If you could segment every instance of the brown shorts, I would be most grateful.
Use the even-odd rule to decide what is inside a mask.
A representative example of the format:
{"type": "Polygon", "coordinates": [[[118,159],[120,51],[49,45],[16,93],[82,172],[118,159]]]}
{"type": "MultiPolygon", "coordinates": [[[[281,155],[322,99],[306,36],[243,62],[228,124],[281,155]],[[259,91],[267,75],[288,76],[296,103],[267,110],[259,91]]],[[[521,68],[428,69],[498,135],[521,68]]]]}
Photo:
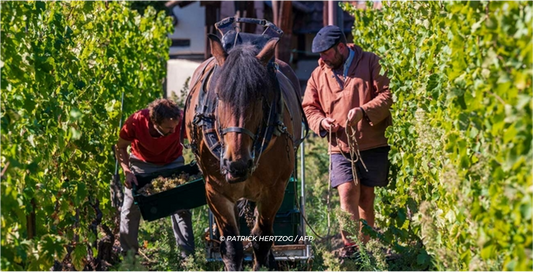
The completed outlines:
{"type": "MultiPolygon", "coordinates": [[[[361,184],[370,187],[383,187],[389,185],[388,177],[389,165],[388,154],[390,150],[389,146],[362,151],[360,153],[368,171],[367,173],[360,160],[356,162],[356,168],[357,174],[361,182],[361,184]]],[[[353,181],[351,162],[346,158],[350,158],[350,154],[343,154],[337,153],[331,155],[331,165],[330,182],[332,187],[335,188],[341,184],[353,181]]]]}

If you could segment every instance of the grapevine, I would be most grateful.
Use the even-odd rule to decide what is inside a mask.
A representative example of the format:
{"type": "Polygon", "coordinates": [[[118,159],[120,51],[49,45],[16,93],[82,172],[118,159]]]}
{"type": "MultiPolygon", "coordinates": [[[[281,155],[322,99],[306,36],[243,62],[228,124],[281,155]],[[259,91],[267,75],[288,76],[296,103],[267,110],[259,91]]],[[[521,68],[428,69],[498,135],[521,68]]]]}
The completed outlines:
{"type": "Polygon", "coordinates": [[[111,252],[112,241],[105,242],[106,249],[96,245],[101,238],[110,237],[109,230],[117,231],[116,208],[111,206],[109,187],[114,167],[114,159],[111,148],[118,138],[119,120],[138,110],[163,93],[162,82],[165,76],[170,42],[167,35],[172,31],[171,19],[162,12],[158,14],[150,7],[141,15],[129,8],[130,2],[66,1],[3,1],[1,11],[1,144],[2,190],[1,270],[30,270],[49,271],[54,264],[54,269],[105,270],[104,252],[111,252]],[[123,108],[121,112],[122,93],[124,93],[123,108]]]}
{"type": "Polygon", "coordinates": [[[390,87],[394,102],[392,113],[394,124],[386,132],[391,148],[391,184],[385,189],[377,191],[376,222],[387,229],[381,237],[394,245],[397,250],[409,248],[408,240],[418,240],[417,263],[422,271],[426,267],[436,270],[531,270],[533,266],[531,248],[533,239],[531,221],[533,185],[531,171],[533,167],[532,130],[532,50],[533,6],[528,1],[475,1],[463,2],[431,1],[427,2],[393,1],[383,5],[381,10],[359,10],[347,4],[343,7],[355,16],[353,35],[356,43],[366,51],[375,52],[382,57],[381,63],[391,80],[390,87]]]}

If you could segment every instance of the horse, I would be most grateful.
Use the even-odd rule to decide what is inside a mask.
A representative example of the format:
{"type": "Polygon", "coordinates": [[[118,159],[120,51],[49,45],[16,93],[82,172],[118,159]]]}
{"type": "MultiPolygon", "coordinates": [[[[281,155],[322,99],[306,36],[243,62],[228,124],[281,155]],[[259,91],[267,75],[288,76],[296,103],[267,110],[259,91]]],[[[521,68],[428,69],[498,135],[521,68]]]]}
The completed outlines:
{"type": "Polygon", "coordinates": [[[230,238],[239,235],[239,220],[236,204],[239,200],[246,199],[256,203],[255,223],[251,231],[252,241],[254,261],[253,268],[258,271],[262,265],[273,270],[277,267],[271,250],[274,219],[284,197],[284,192],[288,181],[295,168],[295,157],[301,138],[302,117],[299,110],[300,98],[294,88],[294,84],[283,72],[294,73],[288,77],[295,78],[294,72],[284,63],[274,58],[274,54],[279,38],[270,38],[262,48],[249,44],[237,45],[227,51],[218,37],[210,33],[209,38],[212,57],[200,65],[194,72],[185,105],[184,130],[205,181],[207,203],[214,216],[221,237],[220,253],[226,269],[231,271],[243,269],[244,250],[242,242],[230,238]]]}

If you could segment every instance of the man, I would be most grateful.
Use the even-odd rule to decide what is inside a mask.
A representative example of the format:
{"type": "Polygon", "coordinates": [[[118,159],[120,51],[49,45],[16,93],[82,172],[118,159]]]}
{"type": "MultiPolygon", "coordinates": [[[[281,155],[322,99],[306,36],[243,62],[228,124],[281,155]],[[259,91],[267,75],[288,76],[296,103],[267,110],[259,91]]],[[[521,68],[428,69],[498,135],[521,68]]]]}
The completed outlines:
{"type": "MultiPolygon", "coordinates": [[[[365,52],[358,46],[346,43],[346,38],[339,27],[331,25],[321,29],[313,40],[312,51],[320,54],[319,65],[313,72],[308,82],[303,101],[303,107],[311,129],[322,137],[330,134],[329,143],[331,170],[330,175],[330,184],[339,192],[341,209],[349,213],[353,220],[365,219],[369,226],[374,226],[374,210],[375,186],[387,186],[389,164],[388,157],[389,147],[384,132],[392,122],[389,110],[393,101],[388,88],[389,80],[386,76],[379,75],[381,68],[378,57],[373,53],[365,52]],[[356,131],[355,138],[358,144],[362,160],[357,161],[355,167],[357,173],[352,173],[352,163],[350,159],[350,144],[345,125],[356,131]]],[[[355,243],[346,231],[341,230],[345,253],[350,254],[354,252],[355,243]]],[[[365,244],[370,238],[365,234],[362,238],[365,244]]],[[[358,146],[350,139],[352,146],[358,146]]]]}
{"type": "MultiPolygon", "coordinates": [[[[146,175],[163,170],[176,168],[183,165],[182,148],[180,140],[180,133],[181,111],[175,103],[167,99],[156,99],[145,109],[137,111],[127,119],[120,132],[117,148],[117,156],[125,175],[125,188],[124,201],[121,213],[120,234],[121,249],[124,253],[130,250],[137,252],[139,247],[138,238],[138,232],[141,215],[139,208],[134,202],[131,189],[133,184],[138,185],[136,175],[146,175]],[[131,144],[131,154],[126,150],[131,144]]],[[[194,252],[194,239],[192,229],[191,214],[190,210],[181,210],[170,217],[177,245],[180,249],[183,258],[194,252]]]]}

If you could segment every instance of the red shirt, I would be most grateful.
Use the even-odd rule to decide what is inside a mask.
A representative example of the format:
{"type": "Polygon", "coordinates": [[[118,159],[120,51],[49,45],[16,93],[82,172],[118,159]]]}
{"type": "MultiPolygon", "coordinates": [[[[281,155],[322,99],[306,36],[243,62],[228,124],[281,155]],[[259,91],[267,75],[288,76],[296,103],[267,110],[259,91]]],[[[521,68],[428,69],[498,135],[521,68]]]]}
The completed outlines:
{"type": "Polygon", "coordinates": [[[182,155],[182,146],[180,142],[180,137],[181,121],[178,125],[173,133],[169,135],[156,137],[151,136],[149,128],[152,126],[149,116],[149,109],[143,109],[131,115],[126,121],[120,132],[120,138],[131,142],[131,151],[136,157],[146,162],[162,165],[167,164],[175,160],[182,155]]]}

